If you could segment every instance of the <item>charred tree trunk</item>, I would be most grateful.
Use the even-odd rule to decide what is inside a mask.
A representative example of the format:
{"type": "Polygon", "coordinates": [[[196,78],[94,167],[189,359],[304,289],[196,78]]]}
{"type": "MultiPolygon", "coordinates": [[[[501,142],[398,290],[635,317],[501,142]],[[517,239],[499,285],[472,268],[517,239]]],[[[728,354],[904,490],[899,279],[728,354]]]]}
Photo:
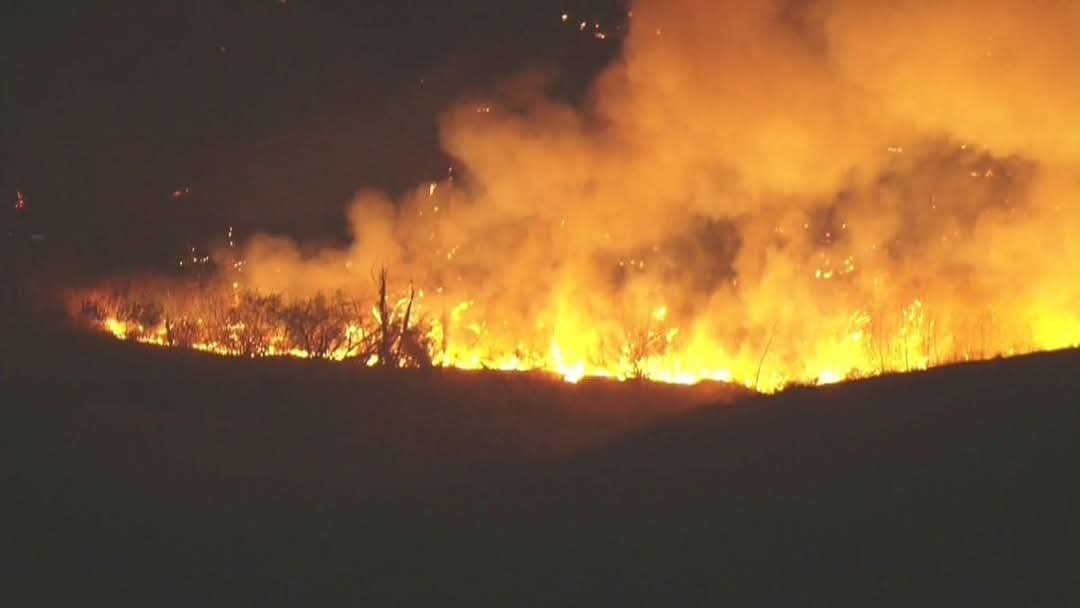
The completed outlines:
{"type": "Polygon", "coordinates": [[[393,343],[393,330],[391,324],[391,311],[387,299],[387,292],[388,272],[384,267],[380,272],[378,278],[379,300],[378,304],[380,331],[378,353],[379,365],[384,367],[391,366],[394,360],[393,343]]]}
{"type": "Polygon", "coordinates": [[[414,287],[410,286],[410,291],[408,300],[399,335],[397,358],[400,361],[405,358],[406,343],[409,338],[409,327],[413,304],[415,296],[415,291],[414,287]]]}

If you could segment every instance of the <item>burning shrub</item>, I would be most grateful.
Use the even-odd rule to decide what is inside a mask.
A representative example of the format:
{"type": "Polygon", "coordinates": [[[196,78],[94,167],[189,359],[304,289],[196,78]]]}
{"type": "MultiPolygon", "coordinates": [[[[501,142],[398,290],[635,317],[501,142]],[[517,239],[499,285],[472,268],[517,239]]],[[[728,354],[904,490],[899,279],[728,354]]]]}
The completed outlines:
{"type": "Polygon", "coordinates": [[[627,321],[621,322],[616,329],[604,333],[592,362],[599,366],[616,370],[626,378],[637,379],[648,378],[656,361],[667,355],[677,334],[677,330],[666,327],[667,308],[661,308],[652,312],[644,322],[635,323],[627,321]]]}
{"type": "Polygon", "coordinates": [[[282,305],[280,296],[274,295],[267,296],[248,291],[240,292],[232,305],[222,298],[215,298],[210,301],[206,312],[207,324],[206,334],[209,342],[217,346],[219,350],[232,354],[248,357],[262,357],[272,353],[276,342],[282,338],[284,333],[281,322],[282,305]]]}
{"type": "Polygon", "coordinates": [[[281,311],[281,318],[285,331],[285,335],[290,345],[303,351],[313,358],[326,359],[336,355],[344,357],[350,356],[357,349],[359,337],[350,327],[353,316],[348,303],[339,291],[332,299],[321,293],[309,299],[295,301],[283,307],[281,311]]]}
{"type": "Polygon", "coordinates": [[[377,277],[373,277],[378,287],[378,300],[374,312],[377,329],[370,340],[364,345],[369,349],[361,354],[369,360],[376,358],[378,366],[389,367],[429,367],[433,364],[430,353],[431,346],[426,329],[428,324],[424,319],[414,320],[413,315],[416,292],[411,286],[408,296],[391,305],[388,296],[388,272],[384,268],[377,277]]]}
{"type": "Polygon", "coordinates": [[[191,348],[200,341],[200,337],[202,329],[197,322],[187,318],[182,317],[178,318],[170,318],[166,317],[164,322],[165,332],[165,341],[169,346],[185,348],[191,348]]]}
{"type": "Polygon", "coordinates": [[[403,324],[396,353],[398,367],[416,367],[427,368],[433,365],[431,354],[431,344],[426,331],[427,323],[422,320],[408,326],[403,324]]]}
{"type": "Polygon", "coordinates": [[[254,357],[290,354],[320,359],[341,359],[359,357],[366,363],[390,367],[424,367],[432,365],[429,324],[416,311],[417,291],[410,289],[408,295],[392,303],[385,270],[376,280],[379,295],[375,307],[370,306],[370,300],[352,299],[341,291],[285,301],[280,295],[233,288],[232,292],[217,286],[170,285],[153,298],[130,288],[93,294],[77,301],[72,311],[88,323],[102,328],[121,338],[174,347],[193,348],[231,355],[254,357]]]}
{"type": "Polygon", "coordinates": [[[92,296],[83,300],[79,308],[79,317],[84,320],[93,324],[100,324],[105,322],[110,316],[110,306],[97,296],[92,296]]]}
{"type": "Polygon", "coordinates": [[[276,338],[283,334],[280,323],[282,306],[280,296],[274,295],[266,296],[250,292],[244,292],[232,310],[231,325],[234,347],[242,356],[265,356],[270,354],[276,338]]]}
{"type": "Polygon", "coordinates": [[[629,365],[631,377],[639,379],[646,377],[648,370],[648,364],[651,359],[663,356],[667,351],[670,343],[669,336],[648,327],[629,333],[623,349],[623,354],[629,365]]]}
{"type": "Polygon", "coordinates": [[[160,304],[151,300],[133,299],[127,301],[119,308],[117,316],[119,320],[136,325],[144,330],[149,330],[158,326],[162,323],[163,317],[163,309],[160,304]]]}

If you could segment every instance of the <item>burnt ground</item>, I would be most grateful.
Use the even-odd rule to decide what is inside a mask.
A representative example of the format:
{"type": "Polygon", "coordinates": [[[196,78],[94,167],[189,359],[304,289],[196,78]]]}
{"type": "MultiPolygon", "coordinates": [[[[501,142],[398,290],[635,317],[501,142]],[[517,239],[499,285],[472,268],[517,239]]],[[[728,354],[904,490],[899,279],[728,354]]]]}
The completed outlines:
{"type": "Polygon", "coordinates": [[[721,386],[688,388],[588,381],[574,387],[536,375],[438,372],[384,372],[299,361],[246,361],[155,349],[26,323],[9,315],[0,356],[0,528],[4,605],[476,604],[523,605],[728,603],[759,605],[1070,605],[1080,599],[1080,484],[1080,352],[1069,351],[756,397],[721,386]]]}

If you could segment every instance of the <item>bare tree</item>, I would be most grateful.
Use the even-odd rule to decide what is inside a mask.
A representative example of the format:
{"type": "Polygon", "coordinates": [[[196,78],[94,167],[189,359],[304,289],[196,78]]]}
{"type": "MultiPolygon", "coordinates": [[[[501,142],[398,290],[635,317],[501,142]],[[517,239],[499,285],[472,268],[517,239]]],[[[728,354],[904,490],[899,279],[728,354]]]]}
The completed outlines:
{"type": "Polygon", "coordinates": [[[415,288],[411,286],[404,315],[400,326],[397,353],[397,362],[399,366],[406,365],[420,367],[431,367],[432,363],[429,340],[424,329],[427,323],[412,322],[412,316],[416,294],[415,288]]]}
{"type": "Polygon", "coordinates": [[[775,336],[775,325],[770,331],[769,336],[758,363],[755,375],[754,384],[754,391],[758,390],[761,371],[765,360],[771,347],[771,345],[775,336]]]}
{"type": "Polygon", "coordinates": [[[376,280],[378,288],[377,319],[379,324],[378,351],[378,364],[384,367],[393,366],[394,360],[394,329],[392,321],[392,310],[388,302],[387,288],[388,278],[388,272],[386,268],[382,268],[376,280]]]}
{"type": "Polygon", "coordinates": [[[391,304],[388,283],[388,272],[384,267],[373,279],[376,283],[378,296],[374,312],[376,324],[375,336],[367,344],[371,355],[377,356],[377,365],[384,367],[428,367],[432,365],[429,341],[425,330],[427,323],[414,320],[416,289],[410,286],[409,295],[397,305],[391,304]]]}

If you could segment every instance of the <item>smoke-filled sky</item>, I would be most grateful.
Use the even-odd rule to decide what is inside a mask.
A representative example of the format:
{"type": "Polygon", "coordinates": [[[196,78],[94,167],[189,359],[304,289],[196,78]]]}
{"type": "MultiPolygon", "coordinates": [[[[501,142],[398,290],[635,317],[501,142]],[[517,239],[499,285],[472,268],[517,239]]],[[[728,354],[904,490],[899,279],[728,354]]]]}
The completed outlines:
{"type": "MultiPolygon", "coordinates": [[[[128,232],[141,230],[169,200],[149,202],[149,191],[192,185],[170,209],[205,209],[269,229],[246,246],[244,286],[289,297],[366,285],[377,267],[422,288],[434,313],[454,318],[481,359],[527,356],[559,368],[563,358],[585,362],[644,327],[661,325],[672,352],[663,365],[697,373],[730,368],[745,380],[771,347],[777,382],[918,365],[1080,343],[1080,50],[1080,4],[1067,0],[635,0],[623,8],[565,7],[539,2],[369,9],[292,1],[233,13],[185,4],[184,19],[159,16],[154,34],[129,34],[141,60],[130,65],[123,50],[65,73],[92,75],[72,86],[62,69],[21,95],[28,112],[16,172],[59,201],[83,181],[128,232]],[[195,39],[206,56],[192,67],[195,39]]],[[[73,51],[119,46],[83,32],[73,51]]],[[[104,18],[106,32],[128,31],[104,18]]]]}
{"type": "Polygon", "coordinates": [[[1075,343],[1080,325],[1080,286],[1074,277],[1080,254],[1080,5],[1067,1],[954,0],[949,2],[840,0],[641,0],[630,5],[629,33],[619,57],[594,80],[581,104],[567,103],[552,93],[549,73],[532,70],[505,81],[490,97],[452,106],[441,118],[441,144],[462,170],[454,182],[422,183],[411,193],[393,200],[378,192],[361,193],[350,210],[354,246],[326,250],[271,237],[257,239],[247,255],[253,285],[267,292],[302,293],[355,284],[377,267],[387,267],[426,288],[466,302],[477,318],[504,325],[504,350],[518,341],[542,352],[550,335],[576,336],[578,358],[589,358],[609,337],[657,320],[680,328],[686,360],[738,360],[746,369],[775,334],[783,337],[778,357],[809,378],[832,365],[866,367],[870,335],[878,334],[878,356],[885,359],[885,340],[933,360],[938,349],[959,358],[977,350],[1001,352],[1075,343]]]}
{"type": "MultiPolygon", "coordinates": [[[[665,1],[632,3],[631,33],[619,58],[592,82],[583,103],[568,103],[554,92],[550,72],[536,69],[505,80],[491,96],[448,107],[441,117],[441,145],[467,179],[446,196],[466,199],[445,227],[463,239],[499,241],[499,227],[530,221],[540,231],[549,223],[588,225],[590,230],[570,230],[565,246],[596,254],[597,240],[625,240],[611,249],[654,246],[667,239],[684,240],[692,227],[704,222],[740,222],[744,241],[753,230],[782,230],[785,214],[833,224],[842,218],[872,223],[875,228],[845,239],[876,241],[883,247],[932,238],[945,222],[969,237],[993,223],[995,213],[1016,213],[1018,218],[1060,212],[1059,226],[1075,218],[1075,169],[1080,160],[1080,5],[1062,0],[1037,1],[869,2],[858,0],[665,1]]],[[[426,238],[422,211],[431,195],[426,181],[418,181],[415,196],[365,204],[381,195],[362,196],[351,212],[358,248],[393,261],[393,247],[368,246],[383,237],[410,256],[408,237],[426,238]],[[377,233],[369,215],[393,224],[393,235],[377,233]]],[[[931,256],[939,254],[927,243],[905,248],[904,255],[931,256]]]]}

